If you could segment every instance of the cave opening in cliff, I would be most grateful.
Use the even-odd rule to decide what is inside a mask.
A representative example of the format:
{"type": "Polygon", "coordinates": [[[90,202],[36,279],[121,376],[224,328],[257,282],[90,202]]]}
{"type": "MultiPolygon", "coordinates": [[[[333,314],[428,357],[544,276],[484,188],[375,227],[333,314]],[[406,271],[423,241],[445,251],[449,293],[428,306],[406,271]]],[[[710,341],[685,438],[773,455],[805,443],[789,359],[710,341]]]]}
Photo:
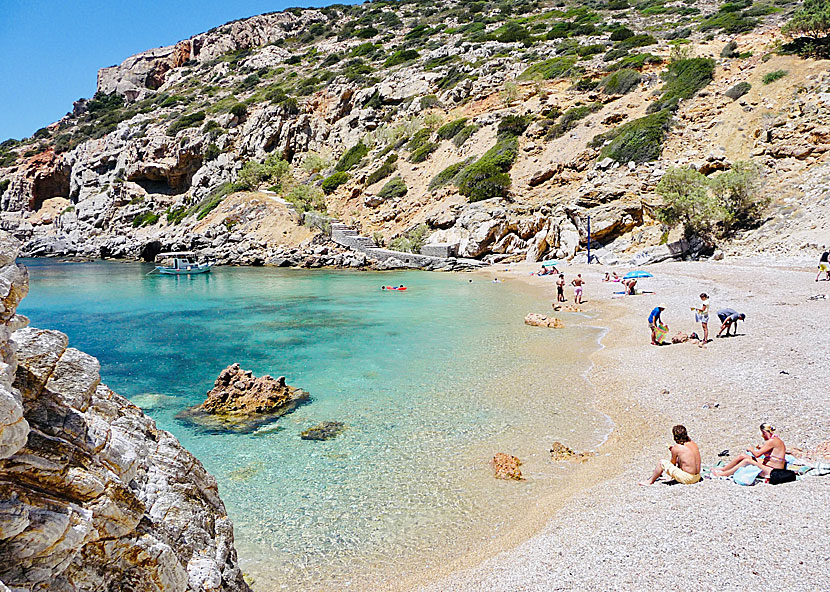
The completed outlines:
{"type": "Polygon", "coordinates": [[[168,183],[166,179],[152,179],[140,177],[134,177],[129,179],[137,184],[149,194],[156,194],[171,195],[175,194],[173,187],[168,183]]]}
{"type": "Polygon", "coordinates": [[[38,211],[46,200],[57,197],[69,198],[70,190],[70,171],[68,167],[58,167],[47,172],[39,174],[34,178],[29,206],[32,211],[38,211]]]}
{"type": "Polygon", "coordinates": [[[143,246],[140,253],[139,258],[143,261],[149,262],[153,262],[158,254],[162,252],[162,246],[161,242],[157,241],[150,241],[143,246]]]}

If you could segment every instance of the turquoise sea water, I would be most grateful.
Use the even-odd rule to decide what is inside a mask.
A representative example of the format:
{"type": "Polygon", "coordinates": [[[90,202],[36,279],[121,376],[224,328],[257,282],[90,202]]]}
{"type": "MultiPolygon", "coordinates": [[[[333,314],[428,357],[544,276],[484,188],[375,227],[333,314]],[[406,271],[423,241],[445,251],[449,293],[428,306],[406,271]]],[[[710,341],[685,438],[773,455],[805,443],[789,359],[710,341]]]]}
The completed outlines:
{"type": "Polygon", "coordinates": [[[145,276],[151,265],[110,262],[78,263],[30,260],[30,293],[20,308],[34,326],[61,330],[70,336],[70,344],[100,358],[104,382],[142,407],[160,426],[174,433],[219,481],[220,492],[234,523],[241,564],[257,590],[381,589],[390,576],[413,576],[500,536],[557,485],[563,471],[548,460],[547,450],[554,439],[580,449],[592,448],[603,438],[609,426],[589,408],[590,393],[582,376],[599,333],[575,315],[564,315],[567,327],[557,331],[526,327],[521,320],[528,311],[550,311],[550,301],[526,290],[463,275],[416,272],[386,273],[258,268],[220,268],[208,275],[188,277],[145,276]],[[308,390],[313,402],[276,421],[277,429],[258,435],[205,434],[174,419],[178,411],[201,402],[221,369],[235,361],[257,374],[285,375],[289,384],[308,390]],[[526,483],[510,483],[493,480],[487,461],[500,450],[523,458],[526,483]],[[302,441],[301,430],[326,420],[344,421],[349,429],[330,442],[302,441]],[[409,285],[407,292],[383,292],[380,285],[409,285]]]}

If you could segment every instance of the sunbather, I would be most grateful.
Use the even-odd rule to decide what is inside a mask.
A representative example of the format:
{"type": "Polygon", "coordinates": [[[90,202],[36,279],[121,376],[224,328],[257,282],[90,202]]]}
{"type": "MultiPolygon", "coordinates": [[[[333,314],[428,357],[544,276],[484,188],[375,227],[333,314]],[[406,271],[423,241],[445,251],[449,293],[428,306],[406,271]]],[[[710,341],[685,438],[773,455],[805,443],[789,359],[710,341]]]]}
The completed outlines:
{"type": "Polygon", "coordinates": [[[762,423],[760,429],[764,442],[756,447],[754,452],[749,450],[735,459],[724,467],[712,470],[712,474],[716,476],[730,476],[742,466],[753,465],[760,468],[763,476],[767,478],[773,469],[786,469],[786,448],[784,443],[775,433],[775,428],[767,423],[762,423]]]}
{"type": "Polygon", "coordinates": [[[668,447],[671,452],[671,459],[661,460],[649,480],[638,483],[642,485],[652,485],[664,472],[674,480],[682,484],[693,484],[701,481],[701,458],[699,449],[696,443],[690,440],[686,428],[682,425],[677,425],[672,428],[672,433],[676,444],[668,447]]]}

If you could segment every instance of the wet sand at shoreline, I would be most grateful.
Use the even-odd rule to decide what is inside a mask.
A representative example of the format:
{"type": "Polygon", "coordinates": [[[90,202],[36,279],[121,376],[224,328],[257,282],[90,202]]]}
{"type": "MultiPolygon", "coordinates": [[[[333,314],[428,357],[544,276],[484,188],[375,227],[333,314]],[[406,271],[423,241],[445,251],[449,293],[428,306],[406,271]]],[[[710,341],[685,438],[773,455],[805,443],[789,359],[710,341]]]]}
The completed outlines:
{"type": "MultiPolygon", "coordinates": [[[[615,295],[621,284],[601,282],[605,269],[595,266],[565,266],[567,282],[578,272],[587,280],[584,310],[591,315],[590,324],[608,328],[589,374],[600,410],[610,415],[616,428],[596,457],[576,468],[567,487],[553,495],[549,505],[532,516],[518,518],[522,525],[511,540],[499,540],[502,552],[493,557],[492,546],[474,551],[463,561],[427,575],[422,590],[634,590],[655,589],[738,590],[770,586],[791,590],[817,590],[830,574],[830,530],[826,518],[830,500],[830,477],[812,477],[779,487],[761,485],[746,489],[727,481],[705,481],[698,485],[637,487],[661,458],[667,457],[672,425],[683,422],[701,447],[704,465],[715,464],[719,452],[728,448],[733,455],[760,442],[758,424],[770,421],[788,446],[812,446],[830,438],[827,386],[830,375],[830,336],[823,325],[830,308],[826,300],[810,301],[809,296],[830,292],[830,283],[814,281],[814,270],[770,267],[768,262],[741,261],[663,263],[647,268],[657,277],[639,282],[638,288],[657,293],[625,297],[615,295]],[[704,290],[711,296],[710,343],[703,350],[694,343],[651,347],[646,317],[653,306],[664,301],[670,333],[701,331],[690,310],[704,290]],[[740,324],[737,338],[714,339],[720,326],[715,312],[729,306],[747,314],[747,324],[740,324]],[[762,549],[775,539],[776,552],[762,549]]],[[[539,264],[496,265],[480,275],[543,286],[551,301],[555,299],[555,278],[530,276],[539,264]]],[[[551,308],[527,312],[557,315],[551,308]]],[[[574,288],[567,286],[566,297],[572,302],[574,288]]]]}

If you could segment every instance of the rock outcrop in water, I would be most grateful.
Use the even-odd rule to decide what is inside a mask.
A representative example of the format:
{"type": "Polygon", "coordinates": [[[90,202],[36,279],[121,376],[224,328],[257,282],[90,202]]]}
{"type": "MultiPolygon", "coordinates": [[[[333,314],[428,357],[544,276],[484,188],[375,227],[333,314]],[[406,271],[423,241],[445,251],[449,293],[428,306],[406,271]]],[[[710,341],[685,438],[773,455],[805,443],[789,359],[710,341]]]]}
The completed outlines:
{"type": "Polygon", "coordinates": [[[521,472],[520,466],[523,464],[521,460],[514,456],[504,453],[498,453],[492,458],[491,465],[494,470],[496,479],[511,480],[515,480],[519,481],[524,479],[521,472]]]}
{"type": "Polygon", "coordinates": [[[594,455],[594,453],[588,452],[582,453],[578,453],[560,442],[554,440],[550,451],[552,460],[556,462],[563,461],[568,461],[583,462],[594,455]]]}
{"type": "Polygon", "coordinates": [[[223,370],[217,378],[213,389],[207,393],[206,399],[201,405],[178,414],[179,418],[210,430],[247,433],[272,420],[292,410],[309,398],[308,392],[285,384],[285,377],[274,378],[268,375],[254,377],[252,371],[241,369],[237,362],[223,370]]]}
{"type": "Polygon", "coordinates": [[[218,493],[216,481],[188,451],[127,400],[100,383],[98,360],[68,345],[67,336],[56,331],[25,328],[27,321],[14,312],[28,288],[27,269],[14,263],[19,247],[6,233],[0,233],[0,430],[0,590],[49,590],[58,592],[138,590],[164,592],[249,592],[239,568],[233,543],[233,528],[218,493]]]}
{"type": "Polygon", "coordinates": [[[307,429],[302,432],[300,436],[302,440],[308,440],[323,441],[332,439],[338,436],[346,429],[346,425],[342,422],[336,421],[327,421],[307,429]]]}
{"type": "Polygon", "coordinates": [[[537,313],[528,313],[524,319],[524,323],[527,325],[550,328],[562,328],[565,326],[560,319],[554,317],[550,317],[537,313]]]}

